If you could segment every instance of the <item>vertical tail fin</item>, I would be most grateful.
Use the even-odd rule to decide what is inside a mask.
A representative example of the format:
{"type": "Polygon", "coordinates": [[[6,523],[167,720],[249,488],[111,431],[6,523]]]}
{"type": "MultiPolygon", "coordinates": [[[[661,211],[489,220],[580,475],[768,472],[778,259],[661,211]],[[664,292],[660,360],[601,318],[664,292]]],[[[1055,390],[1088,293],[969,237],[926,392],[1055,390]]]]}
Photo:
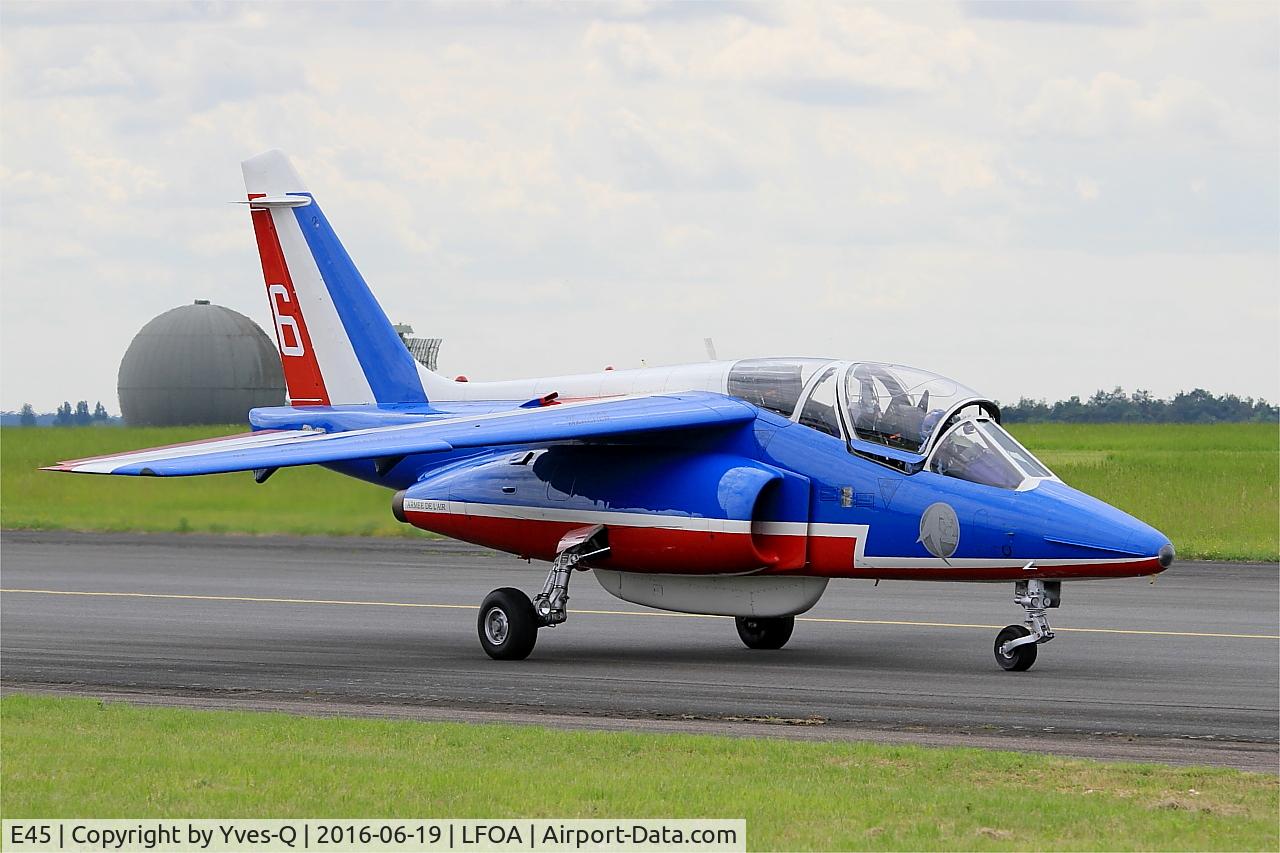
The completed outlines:
{"type": "Polygon", "coordinates": [[[282,151],[271,150],[241,163],[289,397],[293,405],[426,403],[426,398],[416,365],[312,195],[308,191],[282,151]]]}

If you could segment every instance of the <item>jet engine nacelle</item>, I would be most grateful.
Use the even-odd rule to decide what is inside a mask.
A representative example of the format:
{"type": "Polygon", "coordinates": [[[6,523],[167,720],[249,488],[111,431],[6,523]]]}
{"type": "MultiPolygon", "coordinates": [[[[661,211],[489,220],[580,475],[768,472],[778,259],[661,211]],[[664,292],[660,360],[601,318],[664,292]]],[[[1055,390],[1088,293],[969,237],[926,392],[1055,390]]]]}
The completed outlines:
{"type": "Polygon", "coordinates": [[[808,481],[761,463],[731,454],[679,452],[630,447],[562,446],[504,453],[462,463],[395,495],[396,518],[422,528],[490,547],[544,560],[555,559],[557,545],[566,533],[587,523],[608,524],[609,556],[589,561],[591,565],[616,570],[684,574],[728,574],[801,567],[804,563],[804,536],[765,535],[764,523],[807,514],[808,481]]]}

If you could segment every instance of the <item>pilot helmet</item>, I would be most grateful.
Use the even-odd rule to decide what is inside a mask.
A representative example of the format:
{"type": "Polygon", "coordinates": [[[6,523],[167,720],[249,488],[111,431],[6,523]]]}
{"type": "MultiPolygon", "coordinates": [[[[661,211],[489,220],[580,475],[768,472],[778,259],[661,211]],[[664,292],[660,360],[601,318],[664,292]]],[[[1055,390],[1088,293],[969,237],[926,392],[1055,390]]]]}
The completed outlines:
{"type": "Polygon", "coordinates": [[[945,411],[940,409],[934,409],[927,413],[922,420],[920,433],[921,431],[922,444],[927,442],[945,415],[945,411]]]}

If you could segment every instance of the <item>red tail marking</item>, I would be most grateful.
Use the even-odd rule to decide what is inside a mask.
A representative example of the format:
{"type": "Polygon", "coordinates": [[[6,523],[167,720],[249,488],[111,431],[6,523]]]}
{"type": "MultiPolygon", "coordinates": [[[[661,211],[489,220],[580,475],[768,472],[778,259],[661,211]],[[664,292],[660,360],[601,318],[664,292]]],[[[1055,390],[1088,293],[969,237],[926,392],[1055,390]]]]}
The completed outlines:
{"type": "MultiPolygon", "coordinates": [[[[303,315],[283,254],[279,239],[269,210],[252,210],[251,215],[260,256],[272,314],[275,321],[275,333],[290,399],[293,405],[329,405],[330,402],[303,315]]],[[[265,194],[249,194],[250,200],[265,194]]]]}

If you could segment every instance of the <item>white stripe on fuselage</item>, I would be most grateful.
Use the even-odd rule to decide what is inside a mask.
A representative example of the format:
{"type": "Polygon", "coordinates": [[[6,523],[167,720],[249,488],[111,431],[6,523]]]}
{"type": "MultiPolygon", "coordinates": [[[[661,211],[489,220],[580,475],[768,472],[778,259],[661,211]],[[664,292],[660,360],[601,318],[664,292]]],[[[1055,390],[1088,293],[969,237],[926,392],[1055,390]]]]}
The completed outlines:
{"type": "Polygon", "coordinates": [[[405,498],[403,507],[406,512],[426,512],[438,514],[465,515],[526,521],[539,521],[584,524],[606,523],[615,526],[750,534],[751,521],[613,511],[593,511],[551,508],[543,506],[488,504],[454,501],[426,500],[405,498]]]}
{"type": "MultiPolygon", "coordinates": [[[[702,531],[748,535],[805,536],[812,538],[856,538],[856,550],[853,565],[856,569],[912,569],[1023,568],[1029,561],[1022,559],[958,558],[865,556],[865,546],[871,526],[864,524],[819,523],[733,520],[659,514],[548,508],[541,506],[494,504],[454,501],[405,499],[403,509],[408,513],[438,514],[508,519],[515,521],[540,521],[589,525],[593,524],[660,529],[702,531]]],[[[1059,558],[1035,560],[1034,565],[1039,568],[1066,567],[1077,565],[1117,565],[1140,562],[1142,558],[1059,558]]]]}

